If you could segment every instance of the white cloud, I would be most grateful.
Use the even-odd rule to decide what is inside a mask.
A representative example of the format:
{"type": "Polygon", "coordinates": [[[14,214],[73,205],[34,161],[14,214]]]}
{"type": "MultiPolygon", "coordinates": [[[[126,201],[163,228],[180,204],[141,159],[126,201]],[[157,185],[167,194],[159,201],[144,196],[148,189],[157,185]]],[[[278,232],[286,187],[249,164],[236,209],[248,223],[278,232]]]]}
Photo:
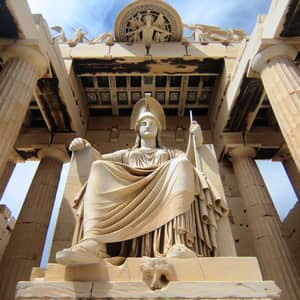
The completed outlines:
{"type": "Polygon", "coordinates": [[[67,0],[62,0],[64,1],[58,0],[45,1],[37,0],[28,0],[29,5],[31,9],[32,13],[42,13],[44,17],[48,22],[49,24],[53,25],[59,23],[65,23],[63,24],[71,23],[75,22],[74,17],[78,17],[78,15],[82,6],[79,1],[67,0]]]}
{"type": "Polygon", "coordinates": [[[76,21],[80,13],[80,10],[82,6],[82,2],[78,1],[68,0],[62,0],[64,1],[58,0],[45,1],[37,0],[28,0],[29,5],[31,9],[32,13],[39,13],[43,15],[47,22],[50,27],[57,25],[63,26],[66,32],[72,32],[72,26],[76,24],[76,21]]]}
{"type": "Polygon", "coordinates": [[[271,1],[272,0],[253,0],[249,1],[239,0],[201,0],[197,1],[188,0],[186,1],[170,0],[169,3],[174,6],[181,15],[184,22],[189,23],[194,23],[218,26],[225,28],[238,28],[243,29],[250,33],[256,21],[256,16],[259,14],[266,14],[271,1]]]}
{"type": "Polygon", "coordinates": [[[46,20],[49,26],[50,27],[58,25],[63,27],[68,37],[72,34],[72,28],[81,28],[89,33],[89,38],[94,37],[104,32],[113,31],[114,20],[119,11],[127,4],[131,2],[130,0],[111,0],[107,1],[89,0],[81,1],[83,0],[43,0],[45,1],[37,0],[28,0],[32,13],[41,13],[46,20]]]}

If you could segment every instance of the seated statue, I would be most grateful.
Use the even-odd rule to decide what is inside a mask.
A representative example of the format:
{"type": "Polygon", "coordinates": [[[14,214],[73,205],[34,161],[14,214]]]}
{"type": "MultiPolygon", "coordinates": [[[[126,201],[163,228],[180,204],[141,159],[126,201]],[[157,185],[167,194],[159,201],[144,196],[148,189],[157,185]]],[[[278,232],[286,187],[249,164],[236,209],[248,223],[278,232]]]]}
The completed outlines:
{"type": "MultiPolygon", "coordinates": [[[[201,129],[197,122],[193,121],[190,126],[188,143],[186,152],[162,146],[160,139],[160,131],[166,128],[166,119],[162,106],[153,98],[147,97],[138,101],[133,109],[131,120],[131,127],[137,132],[136,141],[133,147],[107,154],[103,154],[99,160],[93,162],[85,190],[82,197],[83,211],[82,234],[75,245],[70,248],[59,251],[56,256],[57,262],[68,265],[96,263],[101,259],[112,256],[132,257],[147,256],[151,257],[172,256],[184,252],[183,257],[187,257],[189,253],[200,256],[214,256],[217,246],[216,235],[218,219],[227,213],[227,205],[203,173],[193,165],[195,158],[193,143],[196,148],[200,147],[203,141],[201,129]]],[[[79,151],[91,146],[86,140],[77,137],[70,145],[70,150],[79,151]]]]}

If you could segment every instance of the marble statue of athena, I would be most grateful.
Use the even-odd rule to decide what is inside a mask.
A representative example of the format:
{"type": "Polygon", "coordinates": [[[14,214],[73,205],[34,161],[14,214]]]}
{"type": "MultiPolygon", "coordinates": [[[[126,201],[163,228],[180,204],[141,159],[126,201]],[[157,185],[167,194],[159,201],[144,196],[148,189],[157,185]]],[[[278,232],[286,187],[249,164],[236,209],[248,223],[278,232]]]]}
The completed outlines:
{"type": "MultiPolygon", "coordinates": [[[[68,265],[96,263],[102,258],[113,256],[132,257],[146,256],[155,257],[178,255],[179,256],[213,256],[217,247],[216,237],[217,225],[217,220],[226,214],[228,210],[225,200],[221,198],[211,182],[195,165],[195,149],[200,147],[203,141],[201,129],[196,121],[191,122],[186,152],[164,147],[160,140],[160,132],[166,128],[166,118],[162,107],[154,98],[147,96],[136,103],[131,116],[131,128],[136,131],[136,141],[133,147],[107,154],[99,155],[99,159],[93,163],[87,183],[82,193],[81,206],[82,221],[77,227],[76,244],[57,253],[57,262],[68,265]]],[[[70,145],[70,151],[80,151],[91,146],[89,142],[81,138],[76,138],[70,145]]]]}

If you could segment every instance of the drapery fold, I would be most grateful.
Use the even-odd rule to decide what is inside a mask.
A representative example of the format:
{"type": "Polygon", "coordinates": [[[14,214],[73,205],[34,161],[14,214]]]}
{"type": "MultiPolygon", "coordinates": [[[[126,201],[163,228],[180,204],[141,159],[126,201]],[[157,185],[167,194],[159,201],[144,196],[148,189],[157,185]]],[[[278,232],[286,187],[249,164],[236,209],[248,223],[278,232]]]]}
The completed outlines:
{"type": "MultiPolygon", "coordinates": [[[[195,168],[185,156],[173,152],[154,149],[150,151],[127,151],[122,162],[116,162],[100,160],[93,163],[86,190],[84,194],[83,208],[83,239],[96,239],[101,243],[109,244],[119,242],[119,256],[158,256],[165,255],[172,245],[183,244],[199,255],[211,256],[217,247],[216,235],[217,229],[217,220],[228,212],[227,205],[204,174],[195,168]]],[[[80,236],[77,229],[77,241],[80,236]]]]}

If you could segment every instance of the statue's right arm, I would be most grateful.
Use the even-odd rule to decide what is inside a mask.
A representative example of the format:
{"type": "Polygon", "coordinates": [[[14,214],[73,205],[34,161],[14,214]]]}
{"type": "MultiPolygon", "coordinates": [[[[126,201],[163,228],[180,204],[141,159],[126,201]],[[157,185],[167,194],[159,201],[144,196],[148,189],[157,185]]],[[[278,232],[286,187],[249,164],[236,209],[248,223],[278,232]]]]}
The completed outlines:
{"type": "Polygon", "coordinates": [[[86,140],[82,138],[78,137],[79,138],[74,138],[71,142],[69,146],[69,150],[73,152],[82,151],[88,148],[92,147],[90,143],[86,140]]]}
{"type": "Polygon", "coordinates": [[[90,149],[89,153],[91,153],[88,155],[92,155],[92,160],[95,161],[93,160],[103,159],[101,154],[85,139],[80,137],[79,137],[72,140],[69,146],[69,150],[73,152],[73,154],[84,151],[85,150],[90,149]]]}
{"type": "Polygon", "coordinates": [[[84,150],[89,148],[93,148],[99,155],[99,159],[110,160],[108,161],[122,162],[123,160],[123,156],[127,150],[121,150],[110,153],[105,154],[101,154],[95,149],[92,146],[88,141],[82,138],[78,137],[78,138],[73,139],[69,146],[69,150],[73,152],[83,151],[84,150]]]}

